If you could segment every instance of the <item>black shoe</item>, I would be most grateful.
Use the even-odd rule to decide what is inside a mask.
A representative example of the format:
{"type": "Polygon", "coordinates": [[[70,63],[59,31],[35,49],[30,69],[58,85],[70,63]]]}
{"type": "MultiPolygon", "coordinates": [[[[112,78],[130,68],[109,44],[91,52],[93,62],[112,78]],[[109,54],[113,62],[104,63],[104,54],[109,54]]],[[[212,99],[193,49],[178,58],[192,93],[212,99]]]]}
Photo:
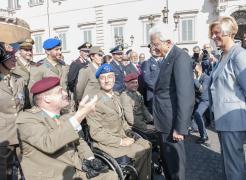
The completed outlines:
{"type": "Polygon", "coordinates": [[[93,159],[89,161],[90,163],[91,168],[99,172],[106,172],[109,168],[104,162],[99,159],[95,158],[96,159],[93,159]]]}
{"type": "Polygon", "coordinates": [[[204,142],[208,141],[208,137],[207,136],[205,137],[200,137],[196,142],[196,143],[201,144],[206,143],[204,142]]]}

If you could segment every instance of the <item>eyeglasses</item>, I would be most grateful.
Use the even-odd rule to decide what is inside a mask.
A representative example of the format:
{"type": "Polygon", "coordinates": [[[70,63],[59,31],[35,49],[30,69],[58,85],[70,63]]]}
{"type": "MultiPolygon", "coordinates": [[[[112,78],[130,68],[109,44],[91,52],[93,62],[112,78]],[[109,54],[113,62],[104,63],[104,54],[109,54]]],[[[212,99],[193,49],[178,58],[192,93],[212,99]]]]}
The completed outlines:
{"type": "Polygon", "coordinates": [[[115,74],[112,74],[108,75],[101,75],[100,74],[99,79],[103,81],[108,80],[113,80],[115,76],[113,75],[115,74]]]}

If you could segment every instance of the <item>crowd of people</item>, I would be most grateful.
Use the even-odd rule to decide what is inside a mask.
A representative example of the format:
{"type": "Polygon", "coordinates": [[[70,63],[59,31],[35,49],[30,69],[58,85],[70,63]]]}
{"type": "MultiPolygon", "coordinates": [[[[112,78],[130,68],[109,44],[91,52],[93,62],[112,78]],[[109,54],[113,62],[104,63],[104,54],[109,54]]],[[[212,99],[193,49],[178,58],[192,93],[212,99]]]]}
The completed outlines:
{"type": "Polygon", "coordinates": [[[223,180],[245,180],[244,170],[245,164],[243,144],[246,140],[246,50],[233,42],[238,29],[236,21],[231,17],[221,17],[209,25],[209,35],[219,49],[213,49],[209,43],[205,43],[202,48],[196,45],[193,49],[193,56],[188,55],[186,48],[182,49],[177,46],[170,35],[170,28],[165,24],[153,26],[150,30],[149,59],[145,59],[145,55],[131,49],[126,51],[121,44],[111,49],[110,54],[105,55],[101,47],[93,45],[87,41],[78,47],[79,57],[68,66],[63,59],[60,40],[56,38],[49,38],[42,43],[47,57],[37,62],[33,62],[33,54],[32,49],[35,42],[30,38],[17,43],[12,46],[4,42],[0,43],[0,140],[0,180],[13,179],[13,174],[17,173],[16,178],[23,177],[27,180],[43,179],[47,180],[92,179],[118,180],[118,174],[102,160],[94,155],[93,149],[99,149],[109,155],[120,163],[127,158],[136,169],[139,180],[147,180],[153,178],[153,167],[152,153],[155,149],[160,157],[162,169],[167,180],[184,180],[186,167],[185,138],[188,134],[197,131],[201,136],[196,142],[200,144],[207,142],[209,138],[205,128],[209,124],[214,124],[220,140],[223,172],[223,180]],[[15,172],[13,162],[17,162],[17,171],[15,172]]]}

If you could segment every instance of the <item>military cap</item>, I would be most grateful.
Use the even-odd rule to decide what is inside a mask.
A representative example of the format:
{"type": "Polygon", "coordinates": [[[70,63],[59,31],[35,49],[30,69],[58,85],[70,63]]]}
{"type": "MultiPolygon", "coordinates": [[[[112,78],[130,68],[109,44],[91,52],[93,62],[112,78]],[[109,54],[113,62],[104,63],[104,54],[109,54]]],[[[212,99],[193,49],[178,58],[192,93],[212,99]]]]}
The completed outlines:
{"type": "Polygon", "coordinates": [[[109,73],[110,72],[114,72],[112,66],[109,64],[106,63],[102,65],[97,69],[96,74],[96,78],[98,79],[101,73],[102,74],[109,73]]]}
{"type": "Polygon", "coordinates": [[[125,75],[124,80],[124,82],[130,82],[130,81],[138,79],[138,74],[136,73],[128,73],[130,74],[125,75]]]}
{"type": "Polygon", "coordinates": [[[112,49],[111,49],[110,53],[113,54],[119,53],[123,53],[124,47],[121,45],[119,45],[117,46],[112,49]]]}
{"type": "Polygon", "coordinates": [[[33,43],[34,45],[34,40],[32,38],[28,38],[26,39],[20,43],[20,49],[32,49],[33,43]]]}
{"type": "Polygon", "coordinates": [[[46,77],[41,80],[40,80],[35,83],[34,84],[31,88],[30,92],[35,95],[44,92],[53,88],[60,84],[60,79],[57,77],[46,77]]]}
{"type": "Polygon", "coordinates": [[[126,51],[126,55],[128,55],[134,50],[130,49],[126,51]]]}
{"type": "Polygon", "coordinates": [[[13,50],[15,49],[12,49],[6,50],[5,43],[0,43],[0,63],[2,63],[12,58],[15,58],[15,52],[17,52],[13,50]]]}
{"type": "Polygon", "coordinates": [[[103,56],[104,54],[104,52],[103,52],[101,47],[99,46],[92,46],[89,52],[89,55],[94,54],[98,54],[103,56]]]}
{"type": "Polygon", "coordinates": [[[43,48],[46,50],[49,50],[61,45],[61,41],[59,39],[55,38],[50,38],[46,40],[45,40],[43,44],[43,48]]]}
{"type": "Polygon", "coordinates": [[[85,43],[79,46],[78,49],[79,50],[89,51],[92,46],[92,44],[88,42],[85,42],[85,43]]]}

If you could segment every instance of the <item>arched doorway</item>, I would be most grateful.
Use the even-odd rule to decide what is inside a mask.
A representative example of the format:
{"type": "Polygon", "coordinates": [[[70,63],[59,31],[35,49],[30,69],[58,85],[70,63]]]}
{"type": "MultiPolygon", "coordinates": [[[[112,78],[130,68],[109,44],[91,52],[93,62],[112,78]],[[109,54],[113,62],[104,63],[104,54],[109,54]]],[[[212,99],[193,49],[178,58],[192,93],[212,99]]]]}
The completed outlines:
{"type": "Polygon", "coordinates": [[[245,32],[246,34],[246,10],[240,10],[238,11],[237,11],[231,14],[231,16],[232,16],[236,19],[238,26],[239,30],[238,28],[238,32],[236,36],[235,35],[235,39],[242,40],[243,40],[243,36],[245,32]]]}

